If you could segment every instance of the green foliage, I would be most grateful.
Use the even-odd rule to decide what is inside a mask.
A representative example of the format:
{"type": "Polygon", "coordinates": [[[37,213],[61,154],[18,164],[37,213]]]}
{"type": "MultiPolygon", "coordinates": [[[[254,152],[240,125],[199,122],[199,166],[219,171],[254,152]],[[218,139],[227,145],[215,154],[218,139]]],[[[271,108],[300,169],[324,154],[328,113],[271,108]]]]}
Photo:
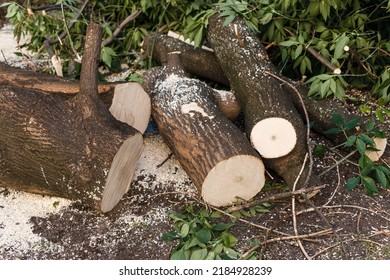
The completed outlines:
{"type": "MultiPolygon", "coordinates": [[[[383,104],[390,102],[390,32],[388,25],[390,14],[390,0],[379,1],[373,0],[324,0],[320,1],[308,0],[184,0],[112,0],[96,1],[90,2],[69,32],[69,36],[52,47],[66,65],[82,54],[83,40],[87,24],[91,20],[101,24],[104,30],[103,40],[108,38],[125,18],[136,10],[143,11],[138,17],[129,23],[107,48],[102,51],[102,62],[115,71],[121,63],[133,64],[134,59],[133,50],[139,51],[141,42],[149,32],[158,30],[163,31],[171,30],[182,34],[194,42],[197,47],[202,45],[205,38],[209,17],[219,9],[226,25],[237,17],[241,17],[253,32],[259,33],[264,44],[269,46],[268,52],[273,62],[284,75],[297,79],[307,75],[311,95],[322,98],[333,97],[346,98],[346,88],[350,87],[372,90],[373,95],[383,104]],[[336,68],[341,69],[341,74],[330,72],[323,62],[314,57],[313,51],[336,68]]],[[[44,40],[57,38],[66,28],[66,23],[70,23],[79,10],[83,1],[69,0],[48,1],[57,5],[58,9],[43,11],[34,9],[28,0],[22,6],[14,2],[4,3],[8,10],[7,17],[15,26],[15,35],[19,40],[23,34],[32,39],[26,43],[27,48],[38,53],[44,52],[44,40]]]]}
{"type": "Polygon", "coordinates": [[[366,151],[370,150],[375,151],[377,150],[375,145],[374,138],[384,138],[385,136],[382,132],[375,128],[375,122],[371,120],[364,124],[358,119],[352,119],[346,122],[341,116],[336,114],[332,116],[332,121],[338,126],[329,130],[324,133],[330,134],[343,133],[345,136],[346,140],[344,144],[345,147],[353,149],[358,152],[359,156],[358,165],[358,173],[356,177],[350,178],[347,180],[346,187],[349,191],[361,185],[363,185],[368,195],[373,195],[379,192],[377,185],[386,188],[390,188],[390,169],[384,164],[375,163],[366,155],[366,151]],[[349,133],[359,126],[360,127],[360,131],[356,133],[349,133]]]}
{"type": "Polygon", "coordinates": [[[213,212],[203,207],[201,208],[190,204],[180,213],[176,212],[171,212],[169,216],[174,222],[174,230],[163,235],[162,240],[166,241],[179,240],[178,245],[172,250],[171,259],[180,260],[204,260],[239,259],[239,254],[233,248],[238,242],[237,238],[227,230],[235,224],[221,222],[213,223],[213,220],[221,218],[221,214],[217,212],[213,212]]]}

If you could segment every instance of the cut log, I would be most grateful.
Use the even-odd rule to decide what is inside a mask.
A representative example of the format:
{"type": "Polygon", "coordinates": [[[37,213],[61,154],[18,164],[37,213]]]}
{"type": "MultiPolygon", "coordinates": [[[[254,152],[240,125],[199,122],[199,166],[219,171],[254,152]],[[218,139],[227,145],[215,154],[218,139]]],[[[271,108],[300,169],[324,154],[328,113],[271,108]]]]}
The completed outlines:
{"type": "Polygon", "coordinates": [[[197,188],[206,202],[215,206],[223,206],[231,204],[240,199],[248,200],[256,195],[263,187],[265,180],[263,163],[244,135],[239,129],[220,113],[212,98],[213,90],[204,83],[198,80],[187,78],[180,63],[179,54],[174,53],[169,55],[169,66],[146,72],[145,85],[152,97],[152,116],[158,127],[160,133],[165,141],[177,158],[181,165],[197,188]]]}
{"type": "Polygon", "coordinates": [[[200,48],[195,48],[195,47],[175,38],[165,35],[157,33],[151,33],[144,39],[143,48],[147,55],[151,56],[155,60],[164,66],[167,62],[168,53],[179,51],[181,52],[181,57],[182,63],[187,72],[205,79],[218,82],[218,83],[227,85],[229,82],[224,73],[220,65],[216,59],[214,53],[200,48]]]}
{"type": "MultiPolygon", "coordinates": [[[[186,63],[184,64],[185,70],[191,74],[213,81],[228,87],[231,85],[226,77],[214,53],[206,49],[196,49],[176,37],[171,37],[161,34],[152,33],[145,41],[144,47],[147,53],[153,54],[153,59],[162,64],[166,63],[167,51],[183,51],[183,56],[185,56],[186,63]],[[201,65],[213,66],[212,67],[202,68],[202,72],[199,71],[199,61],[203,61],[201,65]],[[152,41],[157,47],[154,53],[152,41]]],[[[354,118],[360,118],[356,114],[350,111],[336,100],[332,99],[316,100],[307,96],[308,88],[301,83],[293,81],[285,77],[279,77],[294,86],[298,91],[304,102],[313,130],[320,134],[329,129],[336,127],[331,118],[333,114],[337,114],[343,117],[344,120],[348,121],[354,118]]],[[[231,91],[225,91],[222,98],[218,98],[218,106],[222,113],[230,119],[237,117],[240,111],[240,106],[234,95],[231,91]],[[231,116],[229,114],[229,108],[233,108],[231,116]]],[[[285,92],[289,94],[295,106],[299,111],[303,119],[305,119],[305,115],[301,100],[294,90],[284,84],[285,92]]],[[[324,135],[338,145],[346,141],[344,134],[335,134],[330,135],[324,135]]],[[[385,147],[378,152],[374,153],[379,155],[383,154],[385,147]]],[[[390,134],[390,129],[385,130],[386,135],[390,134]]],[[[276,72],[272,72],[274,76],[279,76],[276,72]]],[[[368,153],[370,157],[373,153],[368,153]]],[[[383,139],[382,143],[387,141],[383,139]]],[[[376,156],[371,159],[376,159],[376,156]]]]}
{"type": "MultiPolygon", "coordinates": [[[[66,79],[56,76],[31,71],[24,69],[13,67],[3,63],[0,63],[0,85],[2,86],[17,87],[26,89],[27,91],[30,90],[43,91],[49,93],[58,93],[65,94],[74,95],[78,93],[80,89],[79,81],[66,79]]],[[[98,85],[98,90],[99,94],[106,95],[112,95],[116,84],[110,83],[104,83],[98,85]]]]}
{"type": "Polygon", "coordinates": [[[142,133],[144,133],[148,125],[151,114],[151,103],[149,95],[145,92],[141,85],[137,83],[127,83],[123,84],[116,85],[113,99],[112,104],[109,110],[116,119],[126,123],[136,129],[142,133]]]}
{"type": "MultiPolygon", "coordinates": [[[[259,152],[267,166],[272,169],[284,179],[288,185],[293,186],[301,170],[307,150],[306,130],[301,117],[279,81],[264,72],[269,71],[275,72],[274,66],[269,59],[263,46],[258,37],[249,31],[246,25],[238,17],[232,24],[223,25],[224,20],[217,14],[209,19],[207,38],[215,52],[216,56],[229,80],[231,88],[238,100],[244,113],[246,130],[248,136],[254,146],[259,152]],[[284,129],[285,135],[276,133],[284,129]],[[272,144],[272,146],[266,147],[262,146],[272,144]],[[276,151],[268,151],[273,148],[276,151]]],[[[308,168],[305,169],[297,186],[302,186],[307,176],[308,168]]]]}
{"type": "Polygon", "coordinates": [[[116,204],[128,188],[131,180],[134,165],[142,150],[143,142],[140,132],[129,126],[114,119],[98,97],[97,72],[97,60],[100,53],[101,27],[92,23],[88,28],[85,49],[83,57],[80,87],[80,93],[76,95],[66,95],[26,89],[12,86],[4,86],[0,88],[0,156],[1,184],[5,187],[46,195],[63,197],[82,202],[86,206],[105,212],[110,211],[116,204]]]}

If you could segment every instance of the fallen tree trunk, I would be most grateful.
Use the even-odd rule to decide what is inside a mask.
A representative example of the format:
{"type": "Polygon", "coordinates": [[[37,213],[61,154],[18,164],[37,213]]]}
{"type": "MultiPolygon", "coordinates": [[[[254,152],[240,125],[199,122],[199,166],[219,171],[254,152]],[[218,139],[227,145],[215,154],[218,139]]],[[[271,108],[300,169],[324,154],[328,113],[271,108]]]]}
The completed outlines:
{"type": "Polygon", "coordinates": [[[263,186],[265,181],[264,172],[264,167],[260,158],[240,130],[221,114],[212,99],[212,89],[204,83],[194,79],[187,78],[180,63],[179,53],[171,53],[169,57],[169,63],[167,67],[155,69],[146,73],[145,80],[145,87],[152,97],[152,115],[164,140],[173,152],[184,169],[207,203],[217,206],[224,206],[235,202],[240,199],[248,200],[257,194],[263,186]]]}
{"type": "MultiPolygon", "coordinates": [[[[185,70],[190,73],[199,77],[219,83],[225,86],[229,87],[230,83],[225,74],[220,66],[215,53],[205,49],[196,48],[182,41],[163,34],[152,33],[147,37],[143,46],[146,52],[151,55],[154,60],[161,64],[166,64],[167,52],[177,51],[181,51],[186,63],[183,63],[185,70]],[[207,64],[207,68],[202,66],[207,64]]],[[[337,125],[331,119],[333,114],[338,114],[347,122],[354,118],[361,118],[346,108],[336,100],[331,99],[315,100],[307,95],[308,89],[304,84],[293,81],[285,77],[281,77],[276,71],[269,72],[285,81],[280,81],[285,91],[290,97],[303,118],[305,118],[305,110],[306,108],[313,130],[321,134],[325,131],[335,127],[337,125]],[[291,84],[299,93],[292,89],[287,83],[291,84]]],[[[234,114],[230,116],[237,116],[240,110],[238,101],[234,99],[234,93],[225,92],[224,96],[228,96],[228,103],[221,99],[218,106],[222,108],[223,114],[231,106],[234,114]]],[[[324,135],[338,145],[344,143],[346,139],[343,133],[338,134],[324,135]]],[[[383,154],[386,145],[382,145],[381,151],[369,153],[371,160],[378,160],[379,156],[383,154]]],[[[382,144],[386,142],[386,139],[378,139],[382,144]]],[[[389,129],[385,130],[386,135],[390,133],[389,129]]],[[[253,66],[248,65],[249,68],[253,66]]]]}
{"type": "Polygon", "coordinates": [[[308,175],[308,168],[299,176],[307,151],[306,129],[300,115],[278,80],[265,74],[265,70],[275,72],[274,66],[268,58],[264,48],[258,38],[252,34],[243,22],[238,19],[225,27],[223,21],[218,14],[209,18],[207,37],[224,71],[230,82],[231,89],[239,101],[245,116],[245,123],[247,134],[253,145],[263,158],[266,165],[282,177],[288,185],[293,186],[297,178],[299,178],[298,186],[302,186],[308,175]]]}
{"type": "Polygon", "coordinates": [[[80,201],[84,204],[104,212],[108,212],[117,204],[129,187],[136,163],[140,157],[143,147],[143,139],[141,133],[129,126],[115,120],[98,97],[97,72],[97,63],[100,53],[101,27],[92,23],[88,28],[83,58],[79,93],[75,95],[68,95],[21,88],[14,86],[3,86],[0,90],[0,157],[1,183],[6,187],[45,195],[58,196],[80,201]]]}

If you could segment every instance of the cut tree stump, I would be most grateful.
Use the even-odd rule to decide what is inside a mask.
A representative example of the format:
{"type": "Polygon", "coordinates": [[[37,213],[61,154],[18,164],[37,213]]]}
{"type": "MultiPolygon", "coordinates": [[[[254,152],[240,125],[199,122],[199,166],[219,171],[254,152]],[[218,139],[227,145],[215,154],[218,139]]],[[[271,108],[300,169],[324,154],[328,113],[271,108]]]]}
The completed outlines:
{"type": "MultiPolygon", "coordinates": [[[[224,25],[224,19],[217,14],[209,19],[207,37],[230,83],[231,89],[237,98],[244,113],[246,130],[252,144],[263,158],[265,164],[283,178],[289,186],[293,186],[300,173],[307,151],[306,129],[301,117],[279,81],[264,72],[269,71],[275,72],[274,66],[268,57],[262,44],[256,35],[250,32],[246,25],[238,18],[230,24],[224,25]]],[[[298,186],[302,187],[303,183],[307,179],[308,169],[306,167],[299,181],[298,186]]]]}
{"type": "Polygon", "coordinates": [[[262,161],[241,131],[226,118],[222,115],[213,101],[213,90],[203,82],[186,77],[180,61],[180,54],[176,53],[169,54],[168,66],[148,71],[145,76],[145,87],[152,97],[152,116],[162,137],[173,152],[184,169],[207,203],[216,206],[223,206],[231,204],[241,199],[247,200],[255,196],[262,188],[265,182],[264,169],[262,161]]]}
{"type": "Polygon", "coordinates": [[[87,31],[85,49],[82,61],[82,67],[79,94],[73,95],[41,91],[10,85],[0,87],[0,182],[5,187],[46,195],[63,197],[82,202],[85,206],[89,206],[104,212],[112,210],[128,189],[131,182],[135,166],[141,154],[143,147],[143,137],[139,131],[115,119],[99,98],[98,94],[97,73],[97,64],[100,53],[101,27],[96,24],[91,24],[87,31]]]}

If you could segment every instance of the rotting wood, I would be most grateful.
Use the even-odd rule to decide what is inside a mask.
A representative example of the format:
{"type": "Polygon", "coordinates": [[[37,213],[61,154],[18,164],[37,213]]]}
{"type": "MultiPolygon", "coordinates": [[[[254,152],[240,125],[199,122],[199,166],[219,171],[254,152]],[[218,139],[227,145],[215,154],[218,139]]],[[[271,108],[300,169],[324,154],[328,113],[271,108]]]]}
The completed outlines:
{"type": "Polygon", "coordinates": [[[173,152],[183,168],[197,188],[206,202],[215,206],[223,206],[231,204],[240,199],[248,200],[256,195],[264,185],[265,180],[263,163],[240,130],[225,117],[220,112],[213,101],[212,94],[213,90],[204,83],[186,76],[180,63],[180,54],[173,53],[169,55],[169,65],[163,68],[158,68],[147,72],[145,76],[145,87],[152,97],[152,115],[164,140],[173,152]]]}

